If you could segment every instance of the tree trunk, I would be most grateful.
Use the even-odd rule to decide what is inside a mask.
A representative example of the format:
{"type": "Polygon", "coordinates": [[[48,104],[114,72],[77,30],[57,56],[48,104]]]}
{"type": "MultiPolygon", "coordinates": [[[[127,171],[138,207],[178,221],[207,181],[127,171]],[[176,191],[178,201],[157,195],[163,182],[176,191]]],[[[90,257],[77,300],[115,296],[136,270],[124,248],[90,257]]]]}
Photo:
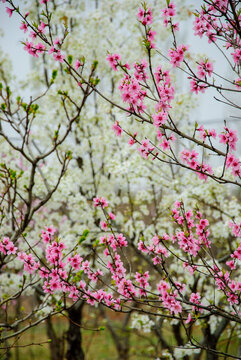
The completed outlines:
{"type": "Polygon", "coordinates": [[[57,336],[55,331],[50,317],[46,319],[47,334],[49,339],[51,339],[51,341],[49,344],[51,360],[63,360],[64,356],[64,342],[62,338],[57,336]]]}
{"type": "MultiPolygon", "coordinates": [[[[219,339],[229,322],[229,320],[225,318],[223,318],[217,327],[214,333],[211,333],[210,327],[208,323],[208,325],[205,329],[205,339],[206,347],[212,349],[212,350],[216,350],[218,342],[219,339]]],[[[213,352],[208,350],[206,352],[206,360],[218,360],[219,356],[213,352]]]]}
{"type": "Polygon", "coordinates": [[[99,309],[102,315],[107,321],[107,325],[108,329],[116,347],[116,348],[118,355],[118,360],[129,360],[130,354],[129,355],[130,347],[130,331],[128,328],[128,324],[130,319],[131,313],[132,312],[130,312],[126,314],[122,324],[121,329],[117,328],[109,318],[106,311],[105,310],[101,305],[99,309]]]}
{"type": "Polygon", "coordinates": [[[85,356],[82,347],[82,339],[81,328],[82,312],[84,304],[84,302],[83,301],[79,301],[73,305],[68,311],[69,321],[69,328],[67,334],[67,348],[66,359],[69,360],[84,360],[85,356]]]}
{"type": "Polygon", "coordinates": [[[129,346],[127,347],[122,346],[121,348],[118,348],[118,360],[129,360],[129,346]]]}

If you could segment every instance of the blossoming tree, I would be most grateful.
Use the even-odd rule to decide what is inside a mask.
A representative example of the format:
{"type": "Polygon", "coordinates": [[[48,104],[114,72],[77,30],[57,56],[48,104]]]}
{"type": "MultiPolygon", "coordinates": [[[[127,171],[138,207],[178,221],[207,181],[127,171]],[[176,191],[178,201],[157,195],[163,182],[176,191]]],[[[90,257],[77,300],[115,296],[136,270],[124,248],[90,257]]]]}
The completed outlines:
{"type": "MultiPolygon", "coordinates": [[[[37,282],[45,296],[42,307],[56,294],[60,297],[52,313],[66,311],[70,305],[69,298],[75,302],[84,300],[91,305],[100,304],[117,312],[129,313],[135,311],[147,314],[158,320],[167,319],[172,320],[172,326],[179,348],[174,351],[161,332],[161,327],[155,327],[163,348],[159,355],[166,349],[166,356],[177,358],[181,356],[200,357],[199,351],[204,352],[209,360],[221,355],[239,358],[239,354],[228,347],[240,328],[240,268],[240,226],[237,212],[241,208],[233,201],[227,201],[228,191],[219,186],[226,183],[240,187],[240,163],[235,153],[237,133],[226,125],[218,137],[221,148],[216,140],[216,131],[194,123],[188,127],[182,122],[177,121],[173,105],[175,101],[175,90],[172,79],[172,68],[167,69],[159,65],[159,51],[155,43],[152,10],[144,4],[139,10],[137,17],[143,29],[143,47],[146,52],[145,59],[136,59],[132,70],[127,59],[122,63],[120,53],[108,53],[107,60],[113,70],[124,74],[119,86],[122,100],[127,106],[121,104],[116,95],[114,99],[98,87],[99,79],[96,75],[97,62],[93,62],[90,70],[86,71],[85,60],[68,54],[71,48],[64,47],[68,37],[65,29],[61,39],[55,38],[51,24],[53,9],[50,1],[41,1],[43,10],[40,24],[30,22],[27,14],[23,15],[12,1],[7,1],[9,15],[17,11],[23,20],[21,27],[24,31],[31,31],[32,41],[25,41],[24,48],[34,57],[44,54],[64,66],[66,81],[71,81],[78,90],[78,96],[60,89],[63,116],[58,108],[58,114],[66,122],[58,127],[51,139],[52,148],[43,154],[31,137],[34,130],[33,121],[38,110],[33,100],[28,104],[23,104],[21,98],[16,102],[17,110],[11,111],[11,92],[7,85],[2,94],[3,102],[2,111],[6,121],[22,138],[20,147],[11,142],[2,129],[2,135],[13,150],[13,155],[17,151],[30,165],[29,185],[25,186],[27,198],[20,192],[16,192],[17,182],[25,175],[16,173],[3,164],[3,180],[6,190],[2,197],[10,205],[11,230],[6,230],[7,222],[3,228],[5,234],[11,234],[11,239],[5,235],[1,242],[2,264],[14,262],[16,257],[24,266],[21,286],[17,293],[4,299],[2,305],[22,295],[23,291],[37,282]],[[82,246],[89,233],[81,229],[82,236],[69,247],[68,240],[61,234],[61,226],[57,237],[55,227],[47,226],[42,232],[41,239],[31,244],[25,230],[33,216],[51,197],[58,187],[72,153],[60,154],[59,149],[79,119],[84,103],[92,91],[110,104],[114,122],[113,130],[123,147],[124,132],[130,145],[137,148],[135,154],[144,159],[135,171],[122,172],[126,178],[130,219],[126,224],[114,214],[120,200],[115,200],[114,194],[99,192],[97,184],[102,180],[108,188],[108,178],[97,180],[91,144],[89,140],[89,167],[92,171],[94,193],[83,192],[89,206],[94,196],[93,209],[97,209],[91,223],[86,219],[86,227],[95,226],[91,247],[95,262],[90,261],[82,246]],[[145,187],[150,184],[154,209],[149,223],[140,222],[131,189],[130,181],[138,172],[142,175],[147,172],[145,187]],[[174,180],[181,176],[186,177],[172,187],[178,192],[163,202],[158,190],[161,162],[168,165],[167,175],[174,180]],[[57,159],[63,167],[55,185],[49,185],[39,163],[53,153],[57,155],[45,172],[54,171],[57,159]],[[33,192],[37,170],[47,190],[45,196],[33,192]],[[223,158],[223,165],[217,169],[210,167],[209,152],[223,158]],[[139,267],[129,258],[124,249],[129,246],[138,254],[139,267]],[[225,350],[219,347],[218,342],[225,331],[230,336],[225,350]],[[170,206],[171,202],[176,202],[169,215],[172,222],[167,222],[167,214],[161,210],[163,206],[170,206]],[[25,209],[15,204],[17,196],[25,205],[25,209]],[[191,187],[194,183],[201,188],[199,195],[191,187]],[[27,112],[22,119],[20,114],[15,121],[14,115],[22,111],[27,112]],[[126,113],[130,119],[127,124],[120,112],[126,113]],[[202,340],[195,332],[201,328],[203,333],[202,340]],[[15,207],[20,207],[20,215],[16,217],[15,207]],[[115,210],[110,211],[106,196],[115,210]],[[226,241],[219,250],[220,238],[226,241]],[[96,225],[104,234],[97,235],[96,225]],[[22,241],[28,248],[21,251],[22,241]],[[184,184],[189,182],[188,195],[184,184]],[[83,94],[79,104],[79,93],[83,94]],[[175,196],[183,200],[174,201],[175,196]]],[[[232,67],[234,79],[222,79],[228,83],[227,87],[219,83],[212,62],[206,58],[197,60],[196,65],[188,61],[188,45],[178,44],[178,25],[175,21],[175,5],[168,1],[162,12],[164,24],[172,30],[173,46],[168,52],[169,64],[186,72],[190,82],[191,91],[197,94],[213,86],[229,104],[238,107],[228,95],[239,91],[240,71],[239,45],[240,41],[240,19],[238,3],[233,1],[205,1],[201,11],[195,14],[194,28],[197,36],[207,35],[209,42],[224,41],[229,52],[226,56],[232,67]]],[[[13,331],[18,324],[6,321],[1,326],[13,331]]],[[[56,79],[56,71],[52,72],[52,81],[45,75],[50,89],[56,79]]],[[[121,148],[119,155],[112,154],[119,161],[128,156],[121,148]]],[[[14,332],[3,336],[4,341],[18,335],[14,332]]],[[[145,199],[141,193],[138,207],[145,206],[145,199]]],[[[78,156],[80,168],[85,159],[78,156]]],[[[90,136],[95,129],[88,129],[90,136]]]]}

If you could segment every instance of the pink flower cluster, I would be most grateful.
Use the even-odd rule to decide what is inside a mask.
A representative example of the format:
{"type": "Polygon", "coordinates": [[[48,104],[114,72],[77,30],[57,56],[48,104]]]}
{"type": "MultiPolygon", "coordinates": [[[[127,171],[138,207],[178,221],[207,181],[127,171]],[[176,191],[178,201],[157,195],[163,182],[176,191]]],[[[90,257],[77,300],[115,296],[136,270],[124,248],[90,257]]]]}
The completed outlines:
{"type": "Polygon", "coordinates": [[[197,130],[199,133],[201,139],[205,142],[206,138],[209,137],[207,138],[212,138],[216,139],[217,134],[216,133],[215,129],[209,129],[208,131],[206,128],[205,130],[203,125],[201,125],[197,130]]]}
{"type": "Polygon", "coordinates": [[[163,9],[161,9],[162,15],[162,16],[164,19],[164,23],[165,27],[167,27],[169,23],[170,23],[174,31],[177,30],[179,30],[179,24],[177,23],[172,24],[172,19],[176,14],[176,7],[173,1],[170,1],[168,5],[168,6],[163,9]]]}
{"type": "Polygon", "coordinates": [[[48,52],[48,54],[53,54],[53,57],[55,61],[60,61],[58,62],[63,63],[65,58],[65,55],[62,54],[60,49],[57,49],[53,46],[51,46],[48,52]]]}
{"type": "Polygon", "coordinates": [[[136,80],[140,82],[140,81],[144,81],[145,82],[148,78],[147,74],[145,69],[147,68],[147,63],[145,59],[144,59],[139,63],[135,62],[133,65],[135,71],[134,75],[136,80]]]}
{"type": "Polygon", "coordinates": [[[135,277],[136,282],[138,283],[139,289],[139,295],[142,296],[146,296],[147,294],[145,290],[149,287],[149,285],[148,280],[150,276],[149,275],[149,271],[147,271],[143,274],[138,273],[140,272],[136,272],[135,277]]]}
{"type": "Polygon", "coordinates": [[[170,1],[168,5],[168,6],[163,9],[161,9],[162,15],[165,19],[166,20],[169,16],[170,18],[175,16],[176,12],[176,7],[173,1],[170,1]]]}
{"type": "Polygon", "coordinates": [[[203,79],[206,78],[207,74],[210,77],[212,75],[213,69],[213,64],[209,61],[207,59],[204,61],[202,60],[198,65],[198,74],[199,78],[203,79]]]}
{"type": "MultiPolygon", "coordinates": [[[[92,306],[99,303],[103,303],[107,306],[117,310],[121,310],[121,303],[134,300],[143,297],[148,297],[151,286],[149,271],[142,272],[138,271],[133,274],[129,274],[122,261],[119,251],[122,255],[122,248],[129,246],[125,237],[122,233],[113,233],[100,237],[100,250],[104,245],[103,258],[103,263],[108,270],[113,283],[114,293],[105,291],[101,288],[93,291],[93,285],[88,286],[99,281],[103,282],[103,272],[99,269],[93,270],[89,261],[79,254],[77,248],[66,257],[65,253],[66,245],[56,237],[56,229],[51,226],[46,226],[41,235],[42,240],[46,244],[45,255],[45,264],[42,260],[34,258],[31,253],[19,252],[18,259],[24,263],[24,270],[30,274],[37,273],[43,280],[43,291],[48,294],[58,293],[63,294],[74,301],[83,299],[92,306]],[[82,279],[78,274],[82,272],[82,279]],[[86,282],[83,276],[87,278],[86,282]]],[[[165,260],[170,254],[169,247],[171,242],[183,251],[188,260],[182,260],[184,268],[193,273],[197,268],[192,259],[198,255],[202,248],[210,249],[209,232],[209,223],[199,211],[185,210],[182,202],[177,201],[172,212],[172,217],[178,228],[172,237],[165,233],[161,236],[155,235],[147,244],[140,240],[137,248],[146,255],[151,257],[153,264],[161,268],[165,265],[165,260]]],[[[231,305],[240,303],[241,282],[230,279],[231,271],[236,269],[237,262],[241,260],[241,242],[238,247],[231,255],[231,260],[226,263],[230,268],[230,272],[221,270],[215,263],[213,267],[209,266],[209,272],[215,280],[217,286],[225,295],[227,300],[231,305]]],[[[181,300],[186,284],[175,281],[169,283],[163,278],[157,285],[158,297],[163,307],[171,313],[177,315],[183,311],[181,300]]],[[[188,316],[186,323],[194,321],[196,315],[206,308],[201,302],[201,296],[197,291],[190,294],[189,302],[192,307],[193,315],[188,316]]],[[[95,197],[93,206],[101,208],[105,216],[107,226],[111,227],[110,221],[115,219],[115,215],[110,211],[107,215],[105,209],[109,203],[102,197],[95,197]]],[[[17,250],[8,238],[4,238],[0,244],[0,251],[6,255],[15,254],[17,250]]],[[[241,224],[229,223],[235,237],[241,237],[241,224]]]]}
{"type": "MultiPolygon", "coordinates": [[[[219,269],[217,265],[214,265],[214,267],[212,270],[213,276],[216,282],[216,284],[219,290],[222,290],[226,297],[228,302],[232,305],[236,304],[240,304],[241,283],[240,281],[235,282],[235,281],[230,279],[230,273],[227,271],[225,272],[219,269]]],[[[235,266],[233,266],[232,262],[233,261],[225,263],[231,268],[231,271],[234,270],[235,266]]]]}
{"type": "Polygon", "coordinates": [[[174,92],[175,92],[174,88],[171,83],[171,80],[169,75],[169,71],[162,71],[161,67],[159,66],[158,66],[155,71],[155,76],[157,83],[157,88],[159,97],[159,101],[155,106],[156,113],[157,112],[162,111],[162,110],[166,112],[171,106],[170,104],[172,99],[174,99],[174,92]]]}
{"type": "Polygon", "coordinates": [[[203,82],[198,80],[199,79],[192,79],[190,82],[190,86],[191,92],[193,92],[197,94],[200,93],[198,92],[204,93],[208,86],[203,82]]]}
{"type": "Polygon", "coordinates": [[[220,134],[219,135],[219,142],[222,143],[223,143],[230,147],[230,149],[235,150],[236,150],[236,144],[238,140],[237,134],[237,130],[232,130],[225,126],[224,128],[224,132],[220,134]]]}
{"type": "Polygon", "coordinates": [[[205,34],[208,38],[210,43],[216,41],[216,33],[214,29],[217,29],[218,27],[218,23],[216,19],[211,17],[210,15],[207,15],[203,12],[202,11],[200,15],[195,17],[193,29],[194,31],[194,35],[201,37],[205,34]]]}
{"type": "Polygon", "coordinates": [[[52,226],[45,226],[45,230],[42,230],[41,233],[41,237],[45,243],[49,243],[53,238],[54,234],[56,233],[56,229],[51,225],[52,226]]]}
{"type": "Polygon", "coordinates": [[[170,286],[166,281],[162,280],[162,282],[161,280],[157,286],[157,289],[160,295],[160,297],[159,297],[162,302],[164,307],[170,311],[170,313],[175,313],[173,314],[177,315],[182,312],[182,307],[180,302],[176,300],[177,295],[178,297],[178,292],[177,290],[171,291],[170,286]]]}
{"type": "Polygon", "coordinates": [[[169,255],[166,249],[166,248],[161,245],[161,240],[163,241],[168,240],[170,239],[168,235],[164,234],[161,238],[157,235],[154,236],[149,245],[144,245],[143,241],[139,241],[138,245],[138,249],[142,252],[152,256],[152,260],[154,265],[157,265],[162,263],[164,258],[167,258],[169,255]]]}
{"type": "Polygon", "coordinates": [[[185,163],[192,169],[196,170],[197,172],[198,177],[201,179],[207,180],[207,176],[206,173],[211,174],[213,173],[211,166],[203,162],[200,164],[197,159],[199,154],[194,151],[195,150],[189,151],[191,150],[184,149],[181,153],[181,158],[183,161],[185,163]]]}
{"type": "MultiPolygon", "coordinates": [[[[240,61],[240,51],[238,51],[240,44],[240,37],[237,30],[233,24],[232,12],[232,8],[228,0],[215,0],[208,6],[204,8],[196,15],[193,28],[195,35],[202,37],[204,33],[208,38],[210,42],[215,42],[219,38],[224,41],[227,49],[231,48],[235,49],[233,53],[231,53],[236,64],[239,65],[240,61]],[[227,17],[222,15],[227,14],[227,17]]],[[[238,21],[241,22],[241,18],[240,13],[237,18],[238,21]]]]}
{"type": "Polygon", "coordinates": [[[169,72],[168,70],[162,70],[161,66],[158,66],[155,70],[155,75],[154,73],[156,81],[157,83],[161,83],[159,82],[163,81],[167,84],[169,84],[171,81],[170,77],[169,72]]]}
{"type": "Polygon", "coordinates": [[[233,53],[230,54],[233,56],[233,57],[235,64],[240,65],[241,61],[241,50],[240,48],[236,48],[238,49],[235,49],[233,53]]]}
{"type": "Polygon", "coordinates": [[[201,305],[200,299],[201,297],[199,293],[192,293],[190,297],[190,301],[189,299],[190,302],[196,304],[193,306],[192,307],[192,311],[195,312],[203,312],[203,311],[200,307],[196,306],[197,305],[201,305]]]}
{"type": "Polygon", "coordinates": [[[241,237],[241,222],[238,224],[233,223],[235,222],[230,221],[229,223],[229,227],[231,228],[233,233],[235,236],[236,237],[241,237]]]}
{"type": "Polygon", "coordinates": [[[128,244],[125,237],[120,233],[121,234],[117,234],[116,236],[112,234],[108,236],[105,236],[100,238],[100,242],[101,244],[105,244],[107,247],[105,253],[106,256],[110,254],[109,253],[108,248],[111,247],[115,252],[117,248],[127,247],[127,243],[128,244]]]}
{"type": "Polygon", "coordinates": [[[142,89],[139,83],[136,79],[134,79],[129,75],[126,74],[122,80],[118,88],[119,88],[123,101],[128,103],[129,105],[129,110],[134,111],[132,112],[142,113],[146,107],[143,103],[144,99],[146,95],[146,91],[142,89]]]}
{"type": "Polygon", "coordinates": [[[108,54],[106,58],[106,59],[109,63],[109,64],[115,72],[116,70],[117,72],[117,66],[118,66],[121,59],[121,56],[120,55],[115,53],[116,54],[108,54]]]}
{"type": "Polygon", "coordinates": [[[184,55],[187,50],[188,50],[188,46],[186,45],[180,45],[175,49],[169,49],[169,50],[168,54],[170,58],[170,62],[173,66],[174,67],[180,66],[181,63],[184,59],[184,55]]]}
{"type": "Polygon", "coordinates": [[[24,263],[24,271],[28,272],[30,274],[34,273],[39,269],[40,265],[39,261],[36,261],[33,256],[32,254],[28,254],[24,252],[19,252],[18,255],[18,259],[24,263]]]}
{"type": "Polygon", "coordinates": [[[13,242],[7,237],[4,237],[0,242],[0,253],[4,253],[2,254],[7,255],[15,254],[17,250],[17,247],[15,247],[13,242]]]}
{"type": "Polygon", "coordinates": [[[140,8],[139,9],[137,16],[138,19],[144,26],[151,25],[153,21],[152,13],[150,8],[146,9],[140,8]]]}
{"type": "Polygon", "coordinates": [[[121,136],[122,132],[122,128],[120,127],[118,122],[116,121],[112,127],[114,132],[117,136],[121,136]]]}
{"type": "Polygon", "coordinates": [[[139,152],[141,156],[145,159],[147,159],[149,155],[155,148],[156,147],[154,147],[149,143],[149,139],[145,139],[147,140],[142,140],[141,146],[138,149],[139,152]]]}
{"type": "Polygon", "coordinates": [[[235,157],[233,153],[228,153],[227,155],[226,162],[226,166],[227,168],[231,167],[232,169],[232,173],[234,176],[238,176],[241,177],[241,163],[238,158],[235,157]]]}
{"type": "Polygon", "coordinates": [[[157,33],[155,33],[157,32],[150,29],[147,31],[147,35],[146,36],[149,43],[149,47],[150,49],[154,49],[155,47],[154,38],[157,33]]]}
{"type": "Polygon", "coordinates": [[[44,44],[40,42],[36,44],[32,43],[34,42],[29,42],[27,41],[23,44],[25,44],[24,49],[26,51],[31,55],[34,57],[39,57],[39,55],[43,53],[46,49],[45,45],[44,44]]]}
{"type": "Polygon", "coordinates": [[[180,226],[182,230],[176,232],[175,236],[172,237],[172,241],[175,242],[177,241],[179,246],[184,252],[196,257],[198,253],[203,245],[207,248],[211,247],[210,246],[210,242],[208,238],[210,233],[208,227],[209,223],[207,219],[203,219],[201,214],[199,211],[195,216],[191,210],[184,213],[179,211],[179,205],[178,203],[172,211],[172,216],[175,222],[180,226]]]}
{"type": "MultiPolygon", "coordinates": [[[[37,43],[29,42],[27,39],[24,43],[24,50],[28,52],[31,55],[35,57],[39,57],[39,55],[44,53],[45,51],[47,52],[46,46],[42,43],[40,42],[36,44],[37,43]]],[[[66,56],[62,54],[60,49],[62,44],[58,37],[53,41],[53,45],[49,48],[48,53],[49,54],[53,54],[53,57],[55,61],[60,61],[58,62],[63,63],[66,56]]],[[[30,32],[30,36],[34,42],[39,35],[45,34],[46,30],[47,24],[42,21],[41,20],[40,24],[36,30],[30,32]]],[[[24,20],[21,24],[20,29],[24,31],[25,34],[28,30],[28,25],[24,20]]],[[[25,20],[28,15],[28,12],[25,16],[25,20]]]]}
{"type": "Polygon", "coordinates": [[[162,109],[161,111],[156,114],[152,114],[153,123],[156,128],[159,129],[159,127],[160,127],[165,124],[168,118],[168,113],[164,110],[162,109]]]}
{"type": "Polygon", "coordinates": [[[102,208],[108,207],[108,203],[104,197],[97,197],[93,199],[94,205],[94,207],[96,207],[100,206],[102,208]]]}

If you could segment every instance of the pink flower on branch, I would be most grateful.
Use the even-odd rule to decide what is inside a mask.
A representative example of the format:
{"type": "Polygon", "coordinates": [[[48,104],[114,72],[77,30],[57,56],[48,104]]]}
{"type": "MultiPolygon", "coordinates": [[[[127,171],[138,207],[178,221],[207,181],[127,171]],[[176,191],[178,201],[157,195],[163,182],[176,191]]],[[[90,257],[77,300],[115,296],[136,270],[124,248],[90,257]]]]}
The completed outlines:
{"type": "Polygon", "coordinates": [[[137,16],[138,19],[144,26],[151,25],[153,21],[152,12],[150,8],[147,9],[139,8],[137,16]]]}
{"type": "Polygon", "coordinates": [[[117,71],[117,66],[118,66],[121,59],[121,56],[118,54],[108,54],[106,60],[107,60],[114,71],[117,71]]]}
{"type": "Polygon", "coordinates": [[[65,55],[61,54],[61,51],[60,50],[56,50],[58,51],[53,53],[53,57],[55,61],[60,61],[58,62],[63,63],[65,58],[65,55]]]}
{"type": "Polygon", "coordinates": [[[6,12],[8,13],[9,17],[12,17],[12,15],[15,10],[8,7],[6,7],[6,12]]]}
{"type": "Polygon", "coordinates": [[[24,21],[21,23],[20,30],[23,30],[25,34],[28,30],[28,27],[26,23],[24,21]]]}
{"type": "Polygon", "coordinates": [[[121,136],[122,132],[122,129],[119,125],[118,121],[116,121],[112,127],[114,131],[114,132],[117,136],[121,136]]]}
{"type": "Polygon", "coordinates": [[[187,50],[188,50],[189,46],[185,45],[181,45],[174,49],[169,49],[169,50],[168,54],[170,58],[170,62],[173,66],[174,67],[180,66],[181,63],[184,59],[184,55],[187,50]]]}

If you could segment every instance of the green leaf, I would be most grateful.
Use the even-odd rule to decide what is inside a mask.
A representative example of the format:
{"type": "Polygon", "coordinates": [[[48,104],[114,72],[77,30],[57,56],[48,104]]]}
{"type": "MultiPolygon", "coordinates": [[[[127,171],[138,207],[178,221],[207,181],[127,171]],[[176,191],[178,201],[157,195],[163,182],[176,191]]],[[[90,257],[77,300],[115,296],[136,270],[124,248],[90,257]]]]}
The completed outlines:
{"type": "Polygon", "coordinates": [[[72,55],[68,55],[68,58],[67,56],[69,64],[71,65],[73,61],[73,56],[72,55]]]}
{"type": "Polygon", "coordinates": [[[86,228],[83,232],[82,236],[83,236],[87,237],[89,233],[89,230],[87,229],[86,228]]]}
{"type": "Polygon", "coordinates": [[[97,247],[100,241],[99,239],[96,239],[93,244],[93,247],[97,247]]]}
{"type": "Polygon", "coordinates": [[[21,105],[24,110],[26,111],[28,106],[27,103],[22,103],[21,105]]]}
{"type": "Polygon", "coordinates": [[[55,80],[57,76],[58,71],[55,69],[52,71],[52,80],[55,80]]]}
{"type": "Polygon", "coordinates": [[[100,331],[101,331],[105,330],[105,327],[103,326],[101,326],[97,329],[100,331]]]}
{"type": "Polygon", "coordinates": [[[95,60],[92,65],[93,70],[97,70],[96,69],[98,65],[98,61],[96,60],[95,60]]]}
{"type": "Polygon", "coordinates": [[[81,236],[78,242],[79,245],[86,240],[86,237],[85,236],[81,236]]]}
{"type": "Polygon", "coordinates": [[[17,172],[11,169],[9,169],[10,177],[12,179],[16,179],[17,172]]]}
{"type": "Polygon", "coordinates": [[[70,73],[70,71],[67,67],[63,69],[65,70],[64,71],[68,74],[70,73]]]}
{"type": "Polygon", "coordinates": [[[72,157],[72,152],[70,150],[66,152],[67,159],[68,157],[71,161],[72,157]]]}

